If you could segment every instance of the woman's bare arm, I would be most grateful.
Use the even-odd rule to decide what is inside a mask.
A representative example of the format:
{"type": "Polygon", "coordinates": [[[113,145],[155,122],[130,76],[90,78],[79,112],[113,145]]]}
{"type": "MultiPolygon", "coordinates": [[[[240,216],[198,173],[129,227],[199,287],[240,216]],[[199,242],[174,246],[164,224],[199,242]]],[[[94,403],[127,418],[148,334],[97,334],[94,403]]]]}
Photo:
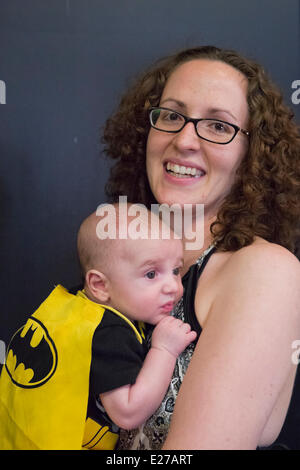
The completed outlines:
{"type": "Polygon", "coordinates": [[[291,359],[293,341],[300,338],[300,265],[297,259],[286,250],[276,245],[264,244],[250,246],[232,254],[216,284],[216,292],[207,319],[179,393],[176,403],[169,434],[164,449],[254,449],[259,445],[262,434],[282,389],[295,368],[291,359]]]}

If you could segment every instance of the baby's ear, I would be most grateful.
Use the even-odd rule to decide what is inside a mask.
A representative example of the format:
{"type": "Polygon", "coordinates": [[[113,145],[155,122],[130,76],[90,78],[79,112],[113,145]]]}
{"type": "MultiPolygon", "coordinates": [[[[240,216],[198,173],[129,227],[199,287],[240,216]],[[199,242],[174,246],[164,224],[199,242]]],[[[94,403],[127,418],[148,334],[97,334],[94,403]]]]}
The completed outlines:
{"type": "Polygon", "coordinates": [[[109,283],[107,277],[102,272],[92,269],[86,273],[86,286],[89,292],[96,301],[100,303],[106,303],[110,300],[109,289],[109,283]]]}

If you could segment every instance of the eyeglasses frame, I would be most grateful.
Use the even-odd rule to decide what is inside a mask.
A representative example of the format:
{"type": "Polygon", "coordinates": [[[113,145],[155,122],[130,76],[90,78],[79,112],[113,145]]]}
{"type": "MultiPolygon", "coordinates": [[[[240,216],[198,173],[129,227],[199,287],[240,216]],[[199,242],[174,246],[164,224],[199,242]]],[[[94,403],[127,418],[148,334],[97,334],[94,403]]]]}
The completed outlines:
{"type": "Polygon", "coordinates": [[[197,119],[188,117],[179,112],[169,108],[163,107],[152,107],[148,109],[149,114],[150,124],[154,129],[164,132],[171,133],[179,133],[185,127],[187,123],[192,122],[194,125],[196,133],[198,137],[209,142],[218,144],[223,145],[229,144],[235,138],[239,131],[245,135],[249,137],[250,136],[250,132],[236,125],[223,120],[211,118],[203,118],[197,119]],[[227,142],[218,142],[210,140],[199,135],[197,128],[198,123],[204,120],[209,121],[217,121],[229,125],[234,128],[235,132],[231,139],[227,142]],[[164,130],[156,127],[152,123],[151,115],[153,111],[159,109],[174,112],[183,118],[185,122],[180,129],[176,130],[164,130]]]}

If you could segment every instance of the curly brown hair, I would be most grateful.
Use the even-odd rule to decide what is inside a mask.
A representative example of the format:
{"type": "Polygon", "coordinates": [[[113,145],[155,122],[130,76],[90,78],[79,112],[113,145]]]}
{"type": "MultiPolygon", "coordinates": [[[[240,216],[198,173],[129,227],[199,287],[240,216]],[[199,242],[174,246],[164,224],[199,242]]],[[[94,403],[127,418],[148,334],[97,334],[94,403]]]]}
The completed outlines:
{"type": "Polygon", "coordinates": [[[212,46],[204,46],[184,50],[157,62],[148,71],[138,78],[122,99],[118,109],[108,120],[104,130],[103,139],[106,154],[111,158],[117,160],[111,170],[110,177],[106,186],[106,193],[110,202],[118,200],[119,195],[127,195],[129,202],[139,202],[148,206],[156,202],[149,186],[145,165],[147,136],[150,128],[148,111],[151,106],[158,106],[166,81],[177,66],[188,61],[201,58],[221,61],[234,67],[248,78],[248,103],[250,119],[248,128],[250,135],[248,152],[237,170],[235,182],[219,210],[216,220],[211,226],[211,232],[215,241],[218,240],[218,249],[226,251],[234,251],[253,242],[254,236],[259,236],[271,242],[279,244],[294,252],[298,230],[300,210],[299,199],[300,173],[300,134],[291,111],[284,103],[280,91],[270,80],[262,67],[253,61],[246,59],[235,51],[222,49],[212,46]]]}

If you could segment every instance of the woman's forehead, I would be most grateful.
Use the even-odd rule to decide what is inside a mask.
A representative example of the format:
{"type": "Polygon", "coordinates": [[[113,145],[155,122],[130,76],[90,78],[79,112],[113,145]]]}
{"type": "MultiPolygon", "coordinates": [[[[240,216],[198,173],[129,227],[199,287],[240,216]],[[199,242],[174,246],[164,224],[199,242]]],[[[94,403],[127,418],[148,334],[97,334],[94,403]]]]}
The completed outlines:
{"type": "Polygon", "coordinates": [[[247,78],[244,74],[234,67],[224,62],[219,60],[206,59],[196,59],[188,61],[178,65],[171,73],[167,82],[168,83],[175,78],[180,77],[187,75],[192,79],[198,78],[199,80],[203,79],[207,77],[213,78],[216,80],[227,81],[239,84],[243,83],[247,87],[247,78]]]}

